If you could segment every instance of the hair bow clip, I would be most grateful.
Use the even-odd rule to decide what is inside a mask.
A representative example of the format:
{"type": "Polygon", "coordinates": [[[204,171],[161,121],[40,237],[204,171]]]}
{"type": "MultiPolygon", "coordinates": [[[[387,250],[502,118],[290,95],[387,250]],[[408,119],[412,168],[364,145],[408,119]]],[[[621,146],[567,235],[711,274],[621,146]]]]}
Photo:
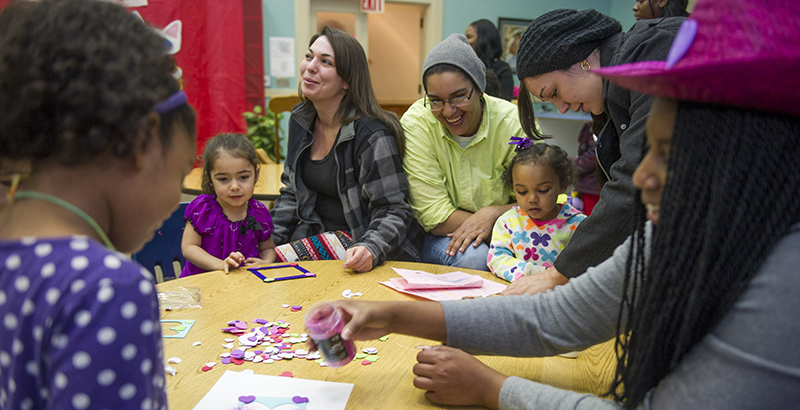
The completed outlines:
{"type": "Polygon", "coordinates": [[[253,215],[249,215],[245,224],[240,225],[240,235],[246,235],[248,230],[253,231],[262,231],[263,228],[253,215]]]}
{"type": "Polygon", "coordinates": [[[512,136],[509,145],[518,145],[515,149],[516,151],[520,151],[527,148],[532,146],[535,143],[530,138],[526,137],[520,137],[512,136]]]}

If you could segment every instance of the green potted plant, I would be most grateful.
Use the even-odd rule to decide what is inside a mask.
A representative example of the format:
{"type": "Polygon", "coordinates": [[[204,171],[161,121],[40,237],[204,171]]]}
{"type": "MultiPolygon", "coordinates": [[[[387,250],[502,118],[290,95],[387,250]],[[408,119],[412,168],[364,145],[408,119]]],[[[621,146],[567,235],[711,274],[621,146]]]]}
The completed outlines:
{"type": "MultiPolygon", "coordinates": [[[[267,109],[266,110],[259,106],[254,106],[252,112],[244,112],[243,115],[246,121],[246,135],[253,143],[256,149],[260,148],[264,150],[271,160],[277,163],[281,161],[275,159],[275,144],[276,120],[278,125],[278,129],[282,131],[280,124],[283,114],[277,114],[267,109]]],[[[285,155],[281,153],[281,159],[285,159],[285,155]]]]}

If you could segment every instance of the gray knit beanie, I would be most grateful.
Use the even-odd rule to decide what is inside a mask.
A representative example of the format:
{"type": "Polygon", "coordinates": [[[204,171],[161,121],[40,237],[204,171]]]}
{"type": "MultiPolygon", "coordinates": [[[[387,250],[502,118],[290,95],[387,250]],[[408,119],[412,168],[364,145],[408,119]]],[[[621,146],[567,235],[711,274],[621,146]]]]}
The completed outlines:
{"type": "Polygon", "coordinates": [[[448,64],[459,68],[467,74],[482,92],[484,92],[486,81],[484,64],[478,57],[463,34],[454,33],[438,44],[429,52],[424,61],[422,71],[423,79],[428,69],[436,65],[443,64],[448,64]]]}
{"type": "Polygon", "coordinates": [[[545,14],[534,20],[528,27],[522,36],[519,45],[516,66],[517,74],[520,79],[566,68],[585,59],[607,38],[622,31],[622,26],[618,21],[591,9],[581,11],[566,9],[559,9],[545,14]]]}

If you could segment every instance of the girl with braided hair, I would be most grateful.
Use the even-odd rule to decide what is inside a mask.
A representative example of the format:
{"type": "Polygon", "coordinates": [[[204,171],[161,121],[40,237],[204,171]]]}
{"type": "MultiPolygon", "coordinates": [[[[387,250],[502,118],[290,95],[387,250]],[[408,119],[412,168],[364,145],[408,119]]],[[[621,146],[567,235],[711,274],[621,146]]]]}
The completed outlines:
{"type": "Polygon", "coordinates": [[[341,336],[346,339],[371,339],[395,331],[448,343],[419,352],[414,382],[434,402],[455,405],[480,405],[503,409],[794,409],[800,401],[800,352],[794,347],[800,335],[800,274],[800,204],[796,200],[800,183],[800,167],[794,166],[800,153],[800,106],[785,103],[800,99],[800,78],[791,74],[800,60],[800,4],[768,0],[700,0],[691,18],[682,25],[666,62],[649,62],[604,68],[600,73],[621,86],[656,96],[647,123],[646,155],[632,177],[644,205],[637,210],[637,231],[605,262],[551,292],[534,295],[445,302],[339,302],[350,318],[341,336]],[[519,356],[545,356],[602,342],[616,336],[618,364],[608,399],[572,392],[500,374],[461,350],[519,356]],[[728,87],[733,80],[749,86],[746,94],[728,87]]]}

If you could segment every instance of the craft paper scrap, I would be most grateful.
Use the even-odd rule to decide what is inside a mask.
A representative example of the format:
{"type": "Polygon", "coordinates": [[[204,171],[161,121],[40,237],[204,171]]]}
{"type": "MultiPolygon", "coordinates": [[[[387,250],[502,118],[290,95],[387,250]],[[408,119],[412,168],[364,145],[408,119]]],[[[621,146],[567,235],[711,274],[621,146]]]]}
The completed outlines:
{"type": "Polygon", "coordinates": [[[484,279],[479,276],[468,274],[464,272],[458,271],[442,274],[432,274],[424,271],[392,268],[403,278],[393,278],[389,280],[398,287],[404,289],[448,289],[457,288],[461,289],[468,288],[479,288],[483,286],[484,279]]]}
{"type": "Polygon", "coordinates": [[[478,288],[456,289],[434,289],[420,290],[397,288],[392,282],[388,281],[379,283],[386,286],[401,292],[434,301],[459,300],[467,298],[477,298],[490,296],[499,293],[507,287],[505,285],[485,279],[482,287],[478,288]]]}
{"type": "Polygon", "coordinates": [[[305,410],[344,410],[354,385],[349,383],[329,382],[286,377],[261,375],[245,372],[226,371],[215,384],[194,408],[194,410],[213,410],[226,409],[249,410],[265,410],[273,408],[305,410]]]}

